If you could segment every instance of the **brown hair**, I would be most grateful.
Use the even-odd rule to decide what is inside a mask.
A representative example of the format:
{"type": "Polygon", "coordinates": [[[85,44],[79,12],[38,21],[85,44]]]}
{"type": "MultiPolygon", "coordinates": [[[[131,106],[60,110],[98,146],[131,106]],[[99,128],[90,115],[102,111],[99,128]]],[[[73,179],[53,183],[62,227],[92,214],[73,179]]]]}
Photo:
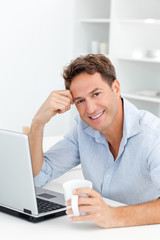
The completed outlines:
{"type": "Polygon", "coordinates": [[[97,72],[101,74],[102,78],[107,82],[109,86],[112,86],[113,81],[116,79],[116,74],[115,69],[111,62],[108,58],[101,54],[89,54],[85,56],[81,56],[72,61],[71,62],[69,65],[64,68],[63,77],[65,81],[65,88],[70,91],[70,87],[72,79],[76,76],[84,72],[89,74],[93,74],[97,72]]]}

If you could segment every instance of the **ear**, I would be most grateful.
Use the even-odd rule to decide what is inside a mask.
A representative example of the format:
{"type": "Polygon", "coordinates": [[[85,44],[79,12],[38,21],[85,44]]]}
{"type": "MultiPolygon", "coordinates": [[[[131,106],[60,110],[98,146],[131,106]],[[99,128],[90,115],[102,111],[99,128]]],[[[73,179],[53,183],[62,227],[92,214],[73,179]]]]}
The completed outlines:
{"type": "Polygon", "coordinates": [[[112,84],[112,89],[116,94],[120,95],[120,83],[116,78],[112,84]]]}

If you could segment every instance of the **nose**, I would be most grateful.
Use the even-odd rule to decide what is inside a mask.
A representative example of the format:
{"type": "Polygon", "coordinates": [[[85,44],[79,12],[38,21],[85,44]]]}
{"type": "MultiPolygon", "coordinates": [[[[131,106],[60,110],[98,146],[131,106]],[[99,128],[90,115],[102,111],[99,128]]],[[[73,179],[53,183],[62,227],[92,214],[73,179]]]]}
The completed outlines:
{"type": "Polygon", "coordinates": [[[95,103],[93,102],[95,101],[90,100],[86,100],[85,104],[86,102],[86,114],[88,115],[92,114],[96,111],[96,107],[97,108],[95,103]]]}

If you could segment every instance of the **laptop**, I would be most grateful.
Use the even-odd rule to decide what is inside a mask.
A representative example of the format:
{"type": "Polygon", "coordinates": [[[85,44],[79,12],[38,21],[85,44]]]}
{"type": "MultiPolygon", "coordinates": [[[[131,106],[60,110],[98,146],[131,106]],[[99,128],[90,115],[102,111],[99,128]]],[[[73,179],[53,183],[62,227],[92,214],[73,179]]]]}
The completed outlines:
{"type": "Polygon", "coordinates": [[[20,217],[27,220],[32,222],[36,222],[51,218],[60,216],[65,215],[66,208],[64,204],[65,202],[63,194],[38,187],[34,187],[34,181],[32,167],[28,136],[26,134],[9,131],[0,129],[0,211],[11,214],[15,216],[20,217]]]}

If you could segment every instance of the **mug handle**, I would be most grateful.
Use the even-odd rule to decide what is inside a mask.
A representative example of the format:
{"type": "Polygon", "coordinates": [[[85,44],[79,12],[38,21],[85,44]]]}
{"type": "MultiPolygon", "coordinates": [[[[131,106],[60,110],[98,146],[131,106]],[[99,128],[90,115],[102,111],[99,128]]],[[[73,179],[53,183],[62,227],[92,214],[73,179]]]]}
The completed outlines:
{"type": "Polygon", "coordinates": [[[76,216],[80,216],[78,205],[78,195],[72,195],[71,200],[71,206],[73,211],[73,215],[76,216]]]}

